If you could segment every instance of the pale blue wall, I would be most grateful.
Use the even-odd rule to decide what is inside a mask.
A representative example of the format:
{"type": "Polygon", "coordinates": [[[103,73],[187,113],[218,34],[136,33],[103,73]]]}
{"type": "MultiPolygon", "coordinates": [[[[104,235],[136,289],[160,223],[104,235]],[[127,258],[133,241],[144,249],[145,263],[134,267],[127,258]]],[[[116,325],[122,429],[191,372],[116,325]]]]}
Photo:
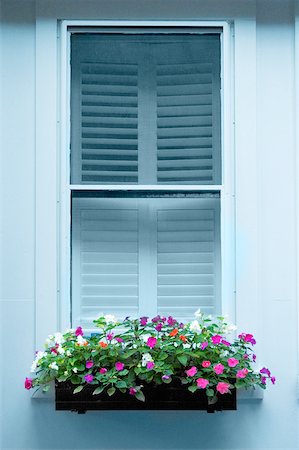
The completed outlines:
{"type": "MultiPolygon", "coordinates": [[[[297,337],[295,199],[294,86],[294,28],[293,3],[288,0],[257,0],[257,143],[259,154],[258,168],[260,188],[259,207],[259,219],[262,314],[263,329],[258,332],[262,338],[259,348],[278,379],[277,387],[269,389],[262,401],[241,402],[238,411],[212,415],[194,412],[96,412],[81,416],[66,412],[55,412],[53,400],[34,400],[22,386],[33,356],[35,337],[35,152],[35,0],[2,0],[2,86],[1,191],[2,243],[1,258],[2,365],[1,378],[2,400],[1,414],[2,428],[2,449],[161,449],[298,449],[297,355],[298,346],[297,337]]],[[[185,17],[201,19],[199,2],[189,0],[157,1],[141,0],[99,1],[97,6],[103,10],[103,17],[164,18],[178,17],[181,8],[185,17]]],[[[221,16],[222,5],[237,2],[210,0],[211,18],[221,16]]],[[[96,3],[85,0],[86,7],[96,3]]],[[[43,1],[46,7],[52,1],[43,1]]],[[[256,2],[245,1],[239,2],[248,4],[256,2]]]]}

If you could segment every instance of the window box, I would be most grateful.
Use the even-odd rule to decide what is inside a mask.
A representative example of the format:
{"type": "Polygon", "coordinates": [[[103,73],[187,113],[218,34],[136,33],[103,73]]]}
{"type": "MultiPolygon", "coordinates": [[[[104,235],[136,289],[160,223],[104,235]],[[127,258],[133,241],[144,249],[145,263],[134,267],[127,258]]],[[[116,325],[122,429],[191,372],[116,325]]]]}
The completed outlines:
{"type": "Polygon", "coordinates": [[[230,410],[236,410],[236,389],[231,389],[231,394],[227,394],[219,395],[217,403],[208,404],[208,400],[204,390],[198,390],[194,393],[189,392],[187,388],[178,383],[165,384],[161,385],[149,384],[144,385],[143,390],[146,400],[142,402],[126,393],[117,392],[111,397],[105,392],[95,395],[92,394],[95,388],[95,385],[86,385],[82,391],[73,395],[74,386],[70,383],[62,383],[56,382],[55,387],[55,396],[56,410],[68,410],[77,412],[82,414],[89,410],[203,410],[213,414],[215,411],[230,410]]]}

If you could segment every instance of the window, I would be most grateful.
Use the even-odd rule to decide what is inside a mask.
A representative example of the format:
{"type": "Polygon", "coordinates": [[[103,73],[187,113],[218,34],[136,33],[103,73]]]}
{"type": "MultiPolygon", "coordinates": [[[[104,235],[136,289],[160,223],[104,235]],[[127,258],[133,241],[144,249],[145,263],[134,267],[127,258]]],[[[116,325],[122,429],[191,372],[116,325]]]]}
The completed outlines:
{"type": "Polygon", "coordinates": [[[70,185],[72,224],[71,252],[72,256],[72,324],[92,330],[92,321],[100,312],[113,313],[120,317],[141,315],[170,314],[181,320],[189,320],[198,307],[209,313],[221,312],[221,208],[222,201],[221,108],[221,31],[216,29],[116,29],[73,31],[71,39],[71,181],[70,185]]]}

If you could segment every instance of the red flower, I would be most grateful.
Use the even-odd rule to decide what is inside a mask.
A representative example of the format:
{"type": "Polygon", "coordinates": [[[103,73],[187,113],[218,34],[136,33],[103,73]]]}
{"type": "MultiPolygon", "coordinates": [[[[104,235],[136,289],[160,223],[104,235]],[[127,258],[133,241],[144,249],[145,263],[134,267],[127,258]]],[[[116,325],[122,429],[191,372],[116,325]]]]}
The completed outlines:
{"type": "Polygon", "coordinates": [[[176,328],[172,330],[169,334],[169,336],[171,336],[172,337],[177,335],[179,330],[176,328]]]}
{"type": "Polygon", "coordinates": [[[24,384],[25,388],[28,390],[30,390],[33,386],[32,380],[33,379],[29,378],[26,377],[24,384]]]}

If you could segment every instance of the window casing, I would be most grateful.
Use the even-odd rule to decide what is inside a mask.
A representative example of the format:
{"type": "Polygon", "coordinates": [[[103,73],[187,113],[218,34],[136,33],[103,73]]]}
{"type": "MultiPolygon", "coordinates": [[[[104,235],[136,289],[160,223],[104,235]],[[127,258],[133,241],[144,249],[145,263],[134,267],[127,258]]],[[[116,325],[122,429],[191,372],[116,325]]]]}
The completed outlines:
{"type": "MultiPolygon", "coordinates": [[[[79,58],[85,55],[79,65],[72,47],[71,122],[71,182],[69,186],[72,198],[72,324],[91,328],[91,320],[100,312],[114,312],[119,316],[145,314],[173,314],[186,321],[198,306],[210,313],[221,312],[221,300],[221,212],[223,202],[221,125],[221,68],[220,63],[221,33],[217,30],[173,30],[165,29],[155,30],[144,29],[120,35],[119,28],[108,34],[99,29],[92,35],[73,32],[73,38],[79,42],[79,58]],[[164,40],[166,48],[173,38],[183,42],[184,56],[189,52],[186,59],[196,55],[198,61],[174,62],[179,52],[162,52],[160,68],[155,61],[155,52],[137,51],[137,64],[131,61],[124,69],[117,61],[99,62],[100,51],[94,47],[105,48],[110,59],[115,40],[119,46],[136,41],[138,47],[164,40]],[[208,48],[213,39],[218,47],[218,55],[208,48]],[[128,87],[119,81],[119,68],[123,78],[127,77],[128,87]],[[166,57],[175,58],[167,65],[166,57]],[[126,257],[123,265],[116,260],[126,257]],[[180,82],[174,87],[173,78],[180,82]],[[198,37],[199,49],[194,43],[198,37]],[[120,107],[110,107],[120,102],[120,107]],[[167,213],[174,220],[167,220],[167,213]],[[88,49],[84,54],[84,42],[88,49]],[[170,72],[175,66],[177,73],[170,72]]],[[[134,57],[133,52],[124,50],[122,57],[134,57]]]]}

